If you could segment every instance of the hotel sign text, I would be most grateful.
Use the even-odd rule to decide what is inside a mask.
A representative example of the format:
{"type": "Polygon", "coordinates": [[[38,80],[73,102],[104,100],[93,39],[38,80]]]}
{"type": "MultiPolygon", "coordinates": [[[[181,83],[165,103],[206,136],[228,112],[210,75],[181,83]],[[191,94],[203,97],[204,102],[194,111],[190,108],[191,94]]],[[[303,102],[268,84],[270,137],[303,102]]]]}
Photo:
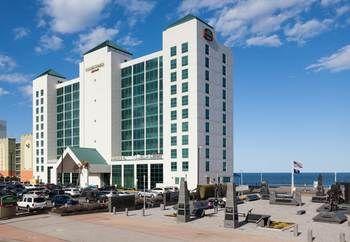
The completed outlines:
{"type": "Polygon", "coordinates": [[[86,72],[91,71],[91,73],[95,72],[99,70],[99,68],[104,66],[104,63],[99,63],[101,64],[97,64],[90,67],[86,68],[86,72]]]}

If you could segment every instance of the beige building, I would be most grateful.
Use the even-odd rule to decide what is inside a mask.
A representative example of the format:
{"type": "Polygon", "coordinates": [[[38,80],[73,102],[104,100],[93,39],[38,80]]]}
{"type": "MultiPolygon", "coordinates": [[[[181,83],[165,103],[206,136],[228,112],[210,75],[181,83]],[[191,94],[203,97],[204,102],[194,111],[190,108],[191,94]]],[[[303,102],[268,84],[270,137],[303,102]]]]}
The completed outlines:
{"type": "Polygon", "coordinates": [[[16,140],[13,138],[3,138],[1,139],[0,140],[0,176],[6,177],[9,176],[15,176],[15,160],[16,140]]]}
{"type": "Polygon", "coordinates": [[[32,134],[26,134],[21,136],[20,143],[20,175],[21,181],[28,181],[32,180],[33,176],[33,139],[32,134]]]}

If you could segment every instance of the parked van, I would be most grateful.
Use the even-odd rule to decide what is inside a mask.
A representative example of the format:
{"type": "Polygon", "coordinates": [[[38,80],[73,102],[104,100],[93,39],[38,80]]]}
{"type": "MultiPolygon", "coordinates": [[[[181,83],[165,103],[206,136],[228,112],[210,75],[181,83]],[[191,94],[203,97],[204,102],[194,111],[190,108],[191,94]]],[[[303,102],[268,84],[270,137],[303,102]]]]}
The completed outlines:
{"type": "Polygon", "coordinates": [[[17,202],[18,207],[21,209],[26,209],[27,211],[43,209],[47,207],[47,203],[45,198],[41,196],[39,196],[35,194],[24,194],[21,200],[17,202]]]}

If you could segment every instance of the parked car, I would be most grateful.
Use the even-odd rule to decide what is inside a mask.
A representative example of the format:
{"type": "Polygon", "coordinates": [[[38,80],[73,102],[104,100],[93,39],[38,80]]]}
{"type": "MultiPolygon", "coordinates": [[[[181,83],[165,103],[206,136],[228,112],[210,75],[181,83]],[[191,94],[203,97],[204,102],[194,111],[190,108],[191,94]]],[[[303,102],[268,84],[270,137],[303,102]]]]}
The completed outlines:
{"type": "Polygon", "coordinates": [[[86,202],[88,203],[93,202],[97,202],[98,200],[98,190],[94,188],[84,188],[82,191],[80,196],[79,199],[80,202],[86,202]]]}
{"type": "Polygon", "coordinates": [[[45,198],[41,196],[39,196],[35,194],[24,194],[21,200],[17,202],[18,207],[22,209],[26,209],[28,211],[32,210],[36,210],[43,209],[47,207],[47,203],[45,198]]]}
{"type": "Polygon", "coordinates": [[[159,191],[145,190],[146,191],[142,191],[144,190],[140,191],[136,194],[140,197],[145,197],[143,196],[150,198],[154,198],[158,196],[159,195],[160,195],[159,191]]]}
{"type": "Polygon", "coordinates": [[[53,198],[57,195],[64,195],[65,193],[63,190],[59,189],[53,189],[55,190],[50,190],[49,193],[49,199],[52,200],[53,200],[53,198]]]}
{"type": "Polygon", "coordinates": [[[62,206],[67,204],[68,205],[74,205],[79,204],[79,202],[71,197],[71,196],[65,194],[63,195],[57,195],[53,198],[52,202],[52,206],[55,207],[62,206]]]}
{"type": "Polygon", "coordinates": [[[78,188],[65,188],[64,191],[65,193],[71,195],[69,196],[75,197],[80,196],[81,193],[80,192],[78,188]]]}

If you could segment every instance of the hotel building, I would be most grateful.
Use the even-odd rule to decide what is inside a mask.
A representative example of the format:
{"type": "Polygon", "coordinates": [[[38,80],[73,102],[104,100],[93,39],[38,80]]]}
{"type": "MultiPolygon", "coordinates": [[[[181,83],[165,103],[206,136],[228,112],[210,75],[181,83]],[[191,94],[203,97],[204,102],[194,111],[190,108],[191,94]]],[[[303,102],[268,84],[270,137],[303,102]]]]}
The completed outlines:
{"type": "Polygon", "coordinates": [[[163,32],[162,50],[134,59],[130,53],[108,40],[83,54],[79,67],[79,78],[69,80],[51,69],[37,76],[33,83],[33,175],[39,182],[58,183],[73,183],[84,187],[90,185],[102,186],[109,184],[127,188],[152,188],[158,185],[169,186],[178,185],[181,177],[187,179],[189,188],[194,188],[199,184],[232,181],[233,165],[233,102],[232,57],[231,50],[218,42],[213,27],[193,15],[188,15],[167,27],[163,32]]]}

